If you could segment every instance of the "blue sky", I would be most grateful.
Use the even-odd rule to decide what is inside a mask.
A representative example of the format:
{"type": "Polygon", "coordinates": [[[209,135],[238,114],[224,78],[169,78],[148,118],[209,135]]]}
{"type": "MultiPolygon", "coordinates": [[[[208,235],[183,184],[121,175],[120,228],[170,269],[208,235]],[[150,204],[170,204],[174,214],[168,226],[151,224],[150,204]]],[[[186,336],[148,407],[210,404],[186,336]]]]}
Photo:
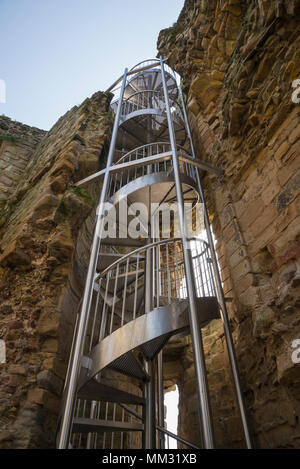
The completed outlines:
{"type": "Polygon", "coordinates": [[[172,25],[176,21],[185,0],[0,0],[0,80],[6,80],[6,103],[0,103],[0,113],[27,124],[48,130],[60,116],[73,106],[79,104],[88,96],[98,90],[105,90],[122,74],[126,66],[130,67],[143,60],[156,57],[156,42],[159,31],[172,25]]]}

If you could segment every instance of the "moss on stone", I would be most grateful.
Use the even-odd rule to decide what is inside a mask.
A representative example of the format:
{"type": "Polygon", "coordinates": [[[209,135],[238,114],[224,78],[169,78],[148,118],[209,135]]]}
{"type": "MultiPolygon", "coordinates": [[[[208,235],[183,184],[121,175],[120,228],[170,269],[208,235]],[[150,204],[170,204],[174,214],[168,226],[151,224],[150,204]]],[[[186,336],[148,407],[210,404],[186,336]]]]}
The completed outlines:
{"type": "Polygon", "coordinates": [[[0,131],[0,143],[4,141],[7,141],[15,143],[21,142],[21,138],[15,136],[7,133],[1,133],[0,131]]]}
{"type": "Polygon", "coordinates": [[[71,186],[69,189],[69,190],[74,192],[77,196],[84,200],[85,203],[91,207],[94,207],[96,202],[95,203],[95,199],[84,189],[76,186],[71,186]]]}

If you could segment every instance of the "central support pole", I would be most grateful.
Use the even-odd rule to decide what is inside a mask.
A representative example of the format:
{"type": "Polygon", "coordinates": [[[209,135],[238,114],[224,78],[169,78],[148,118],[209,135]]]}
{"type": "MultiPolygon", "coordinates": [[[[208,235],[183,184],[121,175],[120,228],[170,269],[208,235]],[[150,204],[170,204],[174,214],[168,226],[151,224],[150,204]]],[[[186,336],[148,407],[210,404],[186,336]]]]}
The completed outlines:
{"type": "Polygon", "coordinates": [[[85,286],[82,304],[74,346],[73,354],[71,358],[72,362],[68,368],[68,376],[66,377],[63,400],[64,406],[61,422],[61,426],[58,441],[58,449],[64,449],[68,448],[77,389],[76,389],[80,371],[84,344],[89,316],[91,306],[95,275],[99,252],[104,221],[103,220],[104,206],[107,195],[109,183],[110,169],[114,155],[123,99],[127,76],[127,69],[125,69],[117,110],[114,123],[107,163],[103,184],[98,206],[96,222],[85,286]]]}
{"type": "Polygon", "coordinates": [[[214,447],[212,419],[209,401],[209,396],[206,372],[205,361],[200,323],[196,305],[196,290],[195,281],[192,269],[192,259],[191,252],[189,248],[189,241],[187,237],[184,209],[184,202],[179,169],[177,153],[177,148],[173,123],[171,113],[167,88],[163,60],[160,56],[160,62],[162,78],[166,108],[172,154],[172,158],[176,191],[178,206],[179,221],[181,234],[188,296],[189,304],[190,324],[193,347],[199,408],[200,425],[202,437],[203,447],[210,450],[214,447]]]}
{"type": "MultiPolygon", "coordinates": [[[[149,379],[144,386],[145,402],[144,421],[144,439],[145,449],[155,449],[156,445],[156,410],[155,387],[155,373],[154,360],[145,360],[144,364],[146,373],[149,375],[149,379]]],[[[147,249],[145,263],[146,261],[145,270],[145,314],[153,310],[153,259],[152,248],[147,249]]]]}
{"type": "MultiPolygon", "coordinates": [[[[162,428],[164,428],[164,398],[163,375],[163,350],[161,350],[158,355],[157,358],[157,383],[158,393],[157,391],[158,397],[158,425],[162,428]]],[[[161,432],[159,432],[159,449],[165,449],[165,435],[161,432]]]]}

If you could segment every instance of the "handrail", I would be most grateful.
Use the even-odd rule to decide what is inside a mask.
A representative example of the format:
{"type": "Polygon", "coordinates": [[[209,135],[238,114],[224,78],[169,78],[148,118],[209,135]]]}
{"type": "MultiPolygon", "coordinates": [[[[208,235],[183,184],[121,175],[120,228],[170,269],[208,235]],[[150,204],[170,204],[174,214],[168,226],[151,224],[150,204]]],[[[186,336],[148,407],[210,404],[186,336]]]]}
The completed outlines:
{"type": "MultiPolygon", "coordinates": [[[[151,66],[155,65],[156,62],[158,66],[160,61],[160,60],[156,58],[153,59],[150,59],[144,60],[140,62],[134,66],[130,69],[129,74],[132,71],[136,71],[136,67],[137,67],[143,64],[149,62],[153,62],[151,61],[155,62],[151,64],[151,66]]],[[[150,65],[149,63],[148,65],[150,65]]]]}
{"type": "Polygon", "coordinates": [[[184,444],[194,449],[200,449],[200,448],[184,439],[166,429],[162,427],[158,426],[156,426],[157,430],[161,432],[162,433],[166,434],[171,437],[184,444]]]}
{"type": "MultiPolygon", "coordinates": [[[[147,144],[136,148],[128,152],[124,155],[118,160],[114,163],[114,165],[118,164],[124,159],[134,153],[142,149],[152,146],[159,145],[163,145],[170,146],[170,143],[168,142],[154,142],[147,144]]],[[[177,145],[177,148],[184,151],[187,154],[186,150],[181,145],[177,145]]]]}
{"type": "MultiPolygon", "coordinates": [[[[139,72],[144,71],[156,66],[155,64],[150,64],[146,66],[136,70],[131,69],[127,74],[127,76],[139,73],[139,72]]],[[[121,76],[104,92],[107,93],[108,93],[115,88],[116,85],[122,80],[123,76],[121,76]]],[[[164,60],[166,60],[165,58],[164,60]]]]}
{"type": "MultiPolygon", "coordinates": [[[[104,276],[107,272],[113,268],[118,264],[123,262],[124,261],[128,258],[141,252],[152,248],[156,246],[170,243],[180,241],[183,239],[179,237],[176,238],[172,238],[165,240],[161,240],[150,243],[144,246],[142,246],[126,254],[119,259],[115,261],[100,273],[95,276],[95,281],[100,278],[104,276]]],[[[192,237],[193,238],[188,238],[189,241],[196,240],[202,242],[208,246],[208,243],[204,240],[200,238],[192,237]]]]}
{"type": "Polygon", "coordinates": [[[124,101],[122,102],[126,102],[127,101],[134,96],[138,94],[145,93],[145,92],[150,93],[150,92],[152,93],[156,93],[161,94],[162,99],[163,97],[163,93],[160,92],[156,90],[143,89],[145,90],[141,90],[134,93],[127,98],[122,100],[124,101]]]}

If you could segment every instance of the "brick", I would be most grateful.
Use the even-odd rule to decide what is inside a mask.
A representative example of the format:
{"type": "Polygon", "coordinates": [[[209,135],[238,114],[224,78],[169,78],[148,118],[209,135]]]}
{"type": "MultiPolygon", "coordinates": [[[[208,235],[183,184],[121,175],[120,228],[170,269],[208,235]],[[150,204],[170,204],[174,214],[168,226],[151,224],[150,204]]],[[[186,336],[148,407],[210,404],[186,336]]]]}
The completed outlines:
{"type": "Polygon", "coordinates": [[[282,192],[279,195],[276,200],[276,203],[278,212],[279,212],[292,202],[293,199],[299,194],[300,190],[300,171],[297,172],[289,181],[282,192]]]}
{"type": "Polygon", "coordinates": [[[246,206],[246,209],[242,216],[238,220],[240,224],[240,225],[243,230],[250,226],[252,222],[254,222],[256,218],[260,215],[261,215],[264,209],[264,205],[262,200],[260,196],[257,199],[246,206]]]}
{"type": "Polygon", "coordinates": [[[232,276],[234,280],[234,282],[242,276],[247,274],[247,273],[251,272],[251,267],[250,262],[246,259],[245,259],[232,269],[232,276]]]}
{"type": "Polygon", "coordinates": [[[272,241],[272,245],[274,246],[275,252],[279,252],[280,250],[285,248],[287,246],[288,242],[292,241],[297,238],[298,235],[299,237],[300,229],[300,218],[299,216],[293,220],[287,227],[276,239],[272,241]]]}
{"type": "Polygon", "coordinates": [[[230,240],[234,234],[239,233],[239,228],[236,221],[234,220],[230,222],[223,231],[222,234],[222,238],[230,240]]]}
{"type": "Polygon", "coordinates": [[[300,165],[299,160],[299,145],[297,144],[293,145],[288,153],[289,157],[289,163],[284,165],[279,168],[278,173],[278,178],[279,182],[282,187],[291,179],[299,168],[300,165]]]}
{"type": "Polygon", "coordinates": [[[241,294],[251,286],[253,286],[255,282],[255,278],[253,274],[251,273],[247,273],[247,274],[240,278],[236,281],[234,283],[235,287],[234,287],[239,296],[241,294]]]}
{"type": "Polygon", "coordinates": [[[274,205],[269,205],[269,206],[265,208],[261,216],[257,218],[249,228],[249,229],[255,238],[256,237],[269,226],[275,221],[278,216],[278,213],[275,208],[274,205]]]}
{"type": "Polygon", "coordinates": [[[230,256],[232,254],[239,248],[243,246],[244,244],[243,239],[240,233],[236,233],[230,240],[226,242],[225,247],[226,245],[226,255],[230,256]]]}
{"type": "Polygon", "coordinates": [[[293,144],[294,143],[300,138],[300,124],[298,124],[298,125],[290,134],[288,138],[289,143],[293,144]]]}
{"type": "Polygon", "coordinates": [[[300,197],[298,196],[296,200],[291,204],[284,209],[277,217],[275,225],[275,229],[277,233],[283,231],[300,213],[300,197]]]}
{"type": "Polygon", "coordinates": [[[243,260],[247,257],[247,252],[245,246],[241,246],[231,255],[229,259],[229,263],[231,267],[235,267],[237,265],[243,260]]]}
{"type": "Polygon", "coordinates": [[[290,143],[286,141],[284,141],[280,146],[277,151],[276,151],[274,156],[275,160],[279,160],[286,154],[290,147],[290,143]]]}
{"type": "Polygon", "coordinates": [[[266,206],[278,195],[281,189],[278,178],[276,177],[275,177],[271,179],[270,183],[266,184],[266,188],[262,191],[261,197],[263,201],[266,206]]]}

